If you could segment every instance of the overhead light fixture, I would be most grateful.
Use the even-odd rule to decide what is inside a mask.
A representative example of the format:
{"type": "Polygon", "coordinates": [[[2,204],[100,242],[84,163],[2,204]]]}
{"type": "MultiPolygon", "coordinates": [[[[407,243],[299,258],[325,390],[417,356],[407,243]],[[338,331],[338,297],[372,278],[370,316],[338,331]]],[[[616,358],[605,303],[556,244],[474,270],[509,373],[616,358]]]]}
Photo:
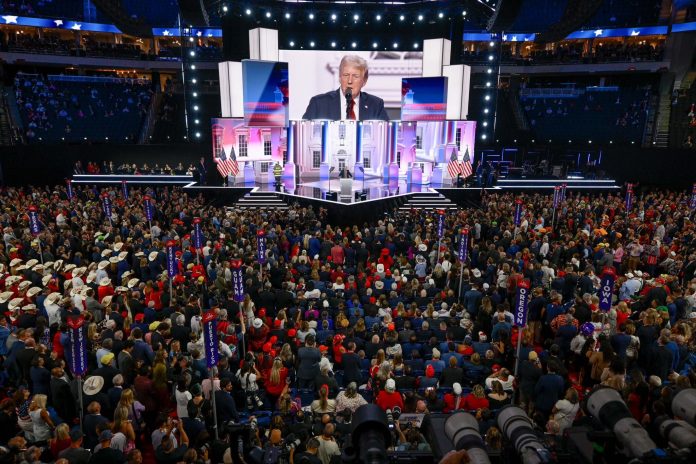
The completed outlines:
{"type": "Polygon", "coordinates": [[[444,13],[441,12],[438,14],[438,18],[442,19],[444,17],[444,13]]]}
{"type": "Polygon", "coordinates": [[[285,16],[286,19],[290,19],[291,18],[291,14],[287,12],[286,11],[285,16]]]}
{"type": "Polygon", "coordinates": [[[393,44],[393,48],[396,48],[394,49],[398,48],[399,45],[398,42],[394,42],[393,44]]]}
{"type": "Polygon", "coordinates": [[[414,49],[416,49],[420,46],[419,45],[418,43],[414,43],[413,46],[414,49]]]}
{"type": "Polygon", "coordinates": [[[331,15],[331,18],[334,22],[337,19],[337,15],[335,13],[331,15]]]}
{"type": "Polygon", "coordinates": [[[245,11],[246,15],[251,15],[252,12],[250,8],[249,10],[248,7],[245,11]]]}
{"type": "Polygon", "coordinates": [[[405,16],[404,15],[400,15],[399,19],[401,20],[399,21],[403,21],[405,20],[405,16]]]}
{"type": "Polygon", "coordinates": [[[222,9],[223,9],[223,12],[227,12],[228,10],[228,8],[225,4],[222,9]]]}
{"type": "Polygon", "coordinates": [[[310,42],[310,47],[314,47],[315,46],[315,42],[313,41],[310,42]]]}
{"type": "Polygon", "coordinates": [[[353,16],[353,20],[356,21],[358,21],[360,18],[358,14],[354,14],[353,16]]]}
{"type": "Polygon", "coordinates": [[[355,48],[357,47],[357,43],[356,42],[352,42],[351,46],[353,47],[351,48],[355,48]]]}
{"type": "Polygon", "coordinates": [[[316,16],[312,13],[311,12],[308,16],[310,20],[313,20],[315,17],[316,16]]]}
{"type": "Polygon", "coordinates": [[[379,14],[377,14],[375,18],[378,22],[379,21],[382,19],[382,16],[379,14]]]}
{"type": "Polygon", "coordinates": [[[373,48],[377,48],[378,47],[378,43],[377,42],[373,42],[372,44],[373,48]]]}
{"type": "Polygon", "coordinates": [[[331,47],[334,48],[336,47],[336,42],[334,41],[331,42],[331,47]]]}
{"type": "Polygon", "coordinates": [[[424,18],[423,15],[418,15],[418,18],[417,18],[419,21],[423,21],[424,18]]]}
{"type": "Polygon", "coordinates": [[[294,47],[295,46],[295,42],[294,41],[290,41],[289,43],[290,47],[294,47]]]}
{"type": "Polygon", "coordinates": [[[271,12],[269,11],[268,10],[265,14],[266,18],[271,18],[272,16],[271,12]]]}

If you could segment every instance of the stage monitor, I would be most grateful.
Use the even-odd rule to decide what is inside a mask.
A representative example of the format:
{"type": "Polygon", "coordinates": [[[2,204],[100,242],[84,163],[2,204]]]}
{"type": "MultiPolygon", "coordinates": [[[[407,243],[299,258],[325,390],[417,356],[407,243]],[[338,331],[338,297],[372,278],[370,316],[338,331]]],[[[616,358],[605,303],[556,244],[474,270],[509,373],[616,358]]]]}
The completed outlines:
{"type": "Polygon", "coordinates": [[[243,119],[227,118],[215,118],[211,119],[212,126],[213,158],[215,162],[229,160],[241,163],[249,161],[273,162],[282,161],[286,147],[285,130],[280,127],[258,127],[248,126],[243,119]]]}
{"type": "Polygon", "coordinates": [[[288,63],[250,60],[244,60],[242,64],[244,111],[244,120],[247,126],[282,127],[288,125],[288,112],[289,94],[288,63]]]}
{"type": "Polygon", "coordinates": [[[423,78],[403,78],[401,93],[402,97],[401,116],[401,121],[442,121],[446,119],[447,101],[447,87],[448,81],[447,77],[427,77],[423,78]]]}

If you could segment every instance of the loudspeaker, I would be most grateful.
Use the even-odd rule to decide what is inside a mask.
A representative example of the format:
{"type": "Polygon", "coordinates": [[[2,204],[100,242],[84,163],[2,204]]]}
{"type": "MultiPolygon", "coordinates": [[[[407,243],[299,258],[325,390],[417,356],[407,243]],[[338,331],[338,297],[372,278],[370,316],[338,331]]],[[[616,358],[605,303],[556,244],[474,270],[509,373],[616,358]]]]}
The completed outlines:
{"type": "Polygon", "coordinates": [[[199,26],[209,26],[209,17],[205,6],[202,0],[178,0],[178,4],[183,23],[186,25],[199,26]]]}
{"type": "Polygon", "coordinates": [[[487,26],[487,31],[494,32],[501,32],[507,30],[509,30],[517,17],[522,6],[523,0],[499,0],[499,1],[493,14],[489,20],[487,26]]]}
{"type": "Polygon", "coordinates": [[[338,193],[336,192],[327,192],[326,195],[326,200],[333,201],[338,201],[338,193]]]}

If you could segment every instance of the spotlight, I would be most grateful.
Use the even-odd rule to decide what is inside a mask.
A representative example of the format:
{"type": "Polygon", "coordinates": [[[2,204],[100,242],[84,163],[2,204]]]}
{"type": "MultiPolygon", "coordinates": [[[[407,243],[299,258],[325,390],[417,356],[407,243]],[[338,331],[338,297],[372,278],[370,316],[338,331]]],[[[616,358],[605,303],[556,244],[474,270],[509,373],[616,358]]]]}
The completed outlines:
{"type": "Polygon", "coordinates": [[[418,15],[418,21],[423,21],[424,18],[423,15],[418,15]]]}
{"type": "Polygon", "coordinates": [[[201,133],[200,132],[196,132],[196,137],[199,138],[201,137],[201,133]]]}
{"type": "Polygon", "coordinates": [[[193,78],[191,82],[194,84],[198,83],[197,82],[197,79],[193,78]]]}
{"type": "Polygon", "coordinates": [[[334,22],[337,18],[337,15],[336,14],[333,14],[332,13],[331,18],[334,22]]]}
{"type": "Polygon", "coordinates": [[[246,15],[251,15],[252,12],[251,9],[246,9],[245,11],[246,15]]]}
{"type": "Polygon", "coordinates": [[[611,141],[608,143],[613,144],[613,140],[609,140],[611,141]]]}
{"type": "Polygon", "coordinates": [[[268,10],[265,14],[266,18],[271,18],[272,16],[271,12],[269,11],[268,10]]]}
{"type": "Polygon", "coordinates": [[[351,45],[352,48],[356,48],[357,47],[357,43],[356,42],[352,42],[351,45]]]}
{"type": "Polygon", "coordinates": [[[404,21],[405,20],[405,16],[404,15],[400,15],[399,19],[400,21],[404,21]]]}
{"type": "Polygon", "coordinates": [[[334,48],[336,47],[336,42],[334,41],[331,42],[331,47],[334,48]]]}
{"type": "Polygon", "coordinates": [[[490,87],[491,86],[491,82],[486,82],[486,87],[490,87]]]}
{"type": "Polygon", "coordinates": [[[199,124],[200,123],[199,119],[196,119],[194,120],[195,124],[199,124]]]}
{"type": "Polygon", "coordinates": [[[293,47],[295,46],[295,42],[294,41],[290,41],[289,45],[291,46],[289,47],[293,47]]]}
{"type": "Polygon", "coordinates": [[[444,17],[444,13],[441,12],[438,14],[438,18],[442,19],[444,17]]]}
{"type": "Polygon", "coordinates": [[[292,18],[291,17],[291,14],[286,12],[285,14],[285,18],[288,19],[292,18]]]}
{"type": "Polygon", "coordinates": [[[377,42],[373,42],[372,44],[373,48],[377,48],[378,46],[377,42]]]}
{"type": "Polygon", "coordinates": [[[490,61],[494,60],[494,56],[493,55],[489,55],[488,57],[489,61],[490,61]]]}
{"type": "Polygon", "coordinates": [[[375,16],[376,21],[380,21],[382,18],[380,14],[378,14],[377,16],[376,14],[376,18],[375,16]]]}
{"type": "Polygon", "coordinates": [[[463,16],[466,16],[467,15],[467,11],[465,10],[463,10],[462,13],[463,16]]]}
{"type": "Polygon", "coordinates": [[[316,16],[312,13],[311,12],[308,16],[310,20],[313,20],[315,17],[316,16]]]}
{"type": "Polygon", "coordinates": [[[490,68],[488,70],[487,68],[487,73],[490,74],[494,71],[490,68]]]}
{"type": "Polygon", "coordinates": [[[394,49],[398,48],[399,45],[398,42],[394,42],[393,44],[393,48],[396,48],[394,49]]]}
{"type": "Polygon", "coordinates": [[[193,109],[195,110],[193,111],[197,111],[199,110],[199,106],[198,105],[194,105],[193,109]]]}
{"type": "Polygon", "coordinates": [[[195,70],[196,68],[196,66],[195,65],[191,65],[190,68],[191,70],[195,70]]]}
{"type": "Polygon", "coordinates": [[[310,47],[314,47],[315,46],[315,42],[313,41],[310,42],[310,47]]]}
{"type": "Polygon", "coordinates": [[[416,49],[420,46],[419,45],[418,43],[414,43],[413,46],[414,49],[416,49]]]}
{"type": "Polygon", "coordinates": [[[489,41],[489,46],[492,47],[496,44],[492,41],[490,43],[489,41]]]}
{"type": "Polygon", "coordinates": [[[488,122],[486,121],[484,121],[483,124],[484,127],[487,127],[488,126],[488,122]]]}
{"type": "Polygon", "coordinates": [[[197,92],[193,92],[193,97],[197,97],[198,96],[197,92]]]}
{"type": "Polygon", "coordinates": [[[482,134],[481,138],[485,140],[487,137],[487,135],[486,134],[482,134]]]}
{"type": "Polygon", "coordinates": [[[227,12],[228,10],[228,8],[225,4],[222,9],[223,9],[223,12],[227,12]]]}
{"type": "Polygon", "coordinates": [[[588,140],[588,143],[591,144],[592,144],[592,140],[588,140]]]}
{"type": "Polygon", "coordinates": [[[190,54],[190,56],[194,57],[195,55],[195,51],[191,51],[190,54]]]}
{"type": "Polygon", "coordinates": [[[356,21],[358,21],[360,18],[358,14],[354,14],[353,16],[353,20],[356,21]]]}
{"type": "Polygon", "coordinates": [[[488,114],[489,113],[489,109],[487,108],[485,108],[484,111],[485,114],[488,114]]]}
{"type": "Polygon", "coordinates": [[[490,99],[490,95],[486,95],[485,98],[486,101],[489,101],[490,99]]]}

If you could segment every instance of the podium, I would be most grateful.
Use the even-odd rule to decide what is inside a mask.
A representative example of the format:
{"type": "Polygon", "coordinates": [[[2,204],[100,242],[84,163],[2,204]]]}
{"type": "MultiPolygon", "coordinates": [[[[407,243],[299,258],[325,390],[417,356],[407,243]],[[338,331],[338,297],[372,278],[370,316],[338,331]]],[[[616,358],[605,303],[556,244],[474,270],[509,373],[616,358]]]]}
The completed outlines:
{"type": "Polygon", "coordinates": [[[247,184],[254,184],[255,182],[255,171],[254,166],[250,163],[245,163],[243,170],[244,179],[244,183],[247,184]]]}
{"type": "Polygon", "coordinates": [[[341,178],[340,181],[340,196],[343,198],[352,198],[353,193],[352,195],[353,179],[351,178],[341,178]]]}

